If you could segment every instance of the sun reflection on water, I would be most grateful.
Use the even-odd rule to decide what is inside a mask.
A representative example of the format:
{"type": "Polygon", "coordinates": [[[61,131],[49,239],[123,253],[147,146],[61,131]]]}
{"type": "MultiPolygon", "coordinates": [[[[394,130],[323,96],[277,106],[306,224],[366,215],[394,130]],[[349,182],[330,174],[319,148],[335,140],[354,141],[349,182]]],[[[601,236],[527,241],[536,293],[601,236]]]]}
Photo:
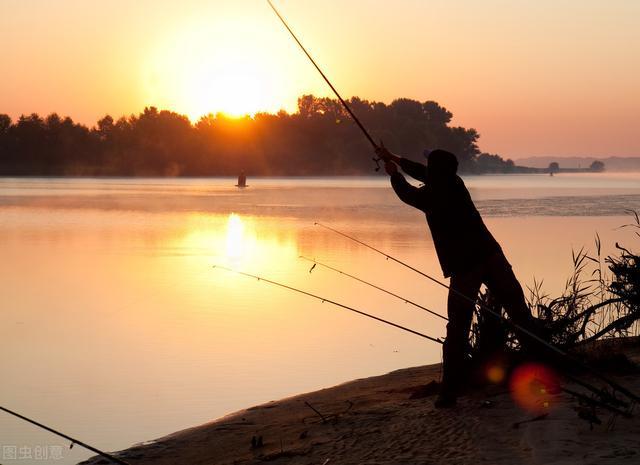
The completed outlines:
{"type": "Polygon", "coordinates": [[[282,271],[288,269],[296,264],[299,253],[297,239],[291,232],[277,223],[251,216],[231,213],[227,215],[211,215],[195,214],[186,222],[184,232],[177,241],[177,248],[186,252],[188,256],[199,261],[204,260],[211,264],[225,265],[237,270],[257,272],[268,272],[275,269],[282,271]]]}
{"type": "Polygon", "coordinates": [[[226,255],[229,260],[237,261],[241,259],[245,250],[244,224],[240,216],[234,213],[231,213],[228,218],[226,236],[226,255]]]}

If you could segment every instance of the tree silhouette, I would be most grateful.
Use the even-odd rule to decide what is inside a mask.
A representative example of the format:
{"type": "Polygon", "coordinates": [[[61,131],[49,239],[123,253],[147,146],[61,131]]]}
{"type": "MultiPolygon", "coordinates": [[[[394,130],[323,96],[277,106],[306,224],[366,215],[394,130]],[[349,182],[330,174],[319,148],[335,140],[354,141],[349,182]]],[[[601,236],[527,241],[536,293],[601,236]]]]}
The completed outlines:
{"type": "MultiPolygon", "coordinates": [[[[337,99],[304,95],[298,99],[298,111],[291,114],[281,111],[276,114],[259,113],[251,117],[233,118],[220,114],[204,115],[194,125],[183,115],[149,106],[140,113],[116,119],[106,114],[91,128],[75,123],[71,119],[53,113],[44,118],[36,114],[20,117],[15,123],[6,115],[0,114],[0,175],[47,175],[190,176],[237,175],[241,170],[250,175],[329,175],[372,174],[371,147],[337,99]]],[[[352,97],[349,104],[374,137],[382,139],[390,150],[424,162],[422,154],[425,149],[441,148],[454,152],[459,158],[461,172],[510,172],[514,170],[513,162],[503,160],[497,155],[481,154],[478,145],[479,134],[474,129],[451,126],[452,113],[434,101],[421,102],[405,98],[396,99],[389,104],[352,97]]]]}

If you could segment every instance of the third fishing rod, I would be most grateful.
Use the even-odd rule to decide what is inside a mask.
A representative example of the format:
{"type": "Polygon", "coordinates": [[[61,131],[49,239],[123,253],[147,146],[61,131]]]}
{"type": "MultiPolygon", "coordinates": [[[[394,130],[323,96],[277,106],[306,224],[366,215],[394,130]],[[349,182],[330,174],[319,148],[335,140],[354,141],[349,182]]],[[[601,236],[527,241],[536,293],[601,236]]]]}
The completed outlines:
{"type": "MultiPolygon", "coordinates": [[[[415,272],[462,298],[479,306],[484,310],[508,324],[519,332],[527,336],[569,361],[586,370],[613,388],[626,396],[635,402],[640,401],[640,397],[630,391],[616,382],[610,379],[599,371],[580,360],[570,355],[566,352],[518,324],[504,317],[493,309],[475,299],[456,290],[434,277],[368,244],[358,239],[319,222],[315,222],[314,224],[346,238],[367,248],[415,272]]],[[[578,381],[574,378],[571,379],[578,381]]]]}
{"type": "MultiPolygon", "coordinates": [[[[76,444],[107,459],[112,462],[121,465],[130,465],[128,462],[112,455],[75,438],[23,415],[19,413],[2,406],[0,406],[0,410],[12,416],[22,420],[70,441],[71,441],[71,447],[76,444]]],[[[105,463],[103,461],[99,463],[105,463]]]]}

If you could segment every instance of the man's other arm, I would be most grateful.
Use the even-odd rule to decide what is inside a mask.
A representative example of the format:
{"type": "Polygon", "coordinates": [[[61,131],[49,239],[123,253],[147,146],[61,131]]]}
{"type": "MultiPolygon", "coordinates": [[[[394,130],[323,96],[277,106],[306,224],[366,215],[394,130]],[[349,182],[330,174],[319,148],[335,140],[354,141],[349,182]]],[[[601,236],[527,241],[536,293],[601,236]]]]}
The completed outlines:
{"type": "Polygon", "coordinates": [[[398,157],[397,162],[404,172],[408,175],[417,180],[421,182],[426,183],[427,167],[421,163],[415,162],[406,158],[398,157]]]}
{"type": "Polygon", "coordinates": [[[401,173],[395,172],[390,177],[392,187],[397,196],[405,203],[419,209],[422,209],[421,200],[420,189],[410,184],[401,173]]]}

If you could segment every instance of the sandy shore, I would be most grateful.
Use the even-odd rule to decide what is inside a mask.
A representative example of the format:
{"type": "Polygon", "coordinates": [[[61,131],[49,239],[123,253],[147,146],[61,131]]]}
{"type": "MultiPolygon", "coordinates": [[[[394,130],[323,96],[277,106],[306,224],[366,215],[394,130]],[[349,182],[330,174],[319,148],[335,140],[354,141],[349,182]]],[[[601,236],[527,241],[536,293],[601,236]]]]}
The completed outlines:
{"type": "MultiPolygon", "coordinates": [[[[133,464],[175,465],[272,463],[321,465],[338,464],[547,464],[603,464],[640,463],[640,412],[630,419],[612,415],[599,407],[596,412],[602,424],[592,424],[578,417],[579,403],[566,393],[552,394],[545,418],[532,421],[538,414],[526,411],[516,405],[507,387],[490,387],[474,391],[460,399],[457,407],[450,410],[434,410],[432,395],[413,396],[428,382],[439,379],[439,364],[400,370],[381,376],[364,379],[250,408],[209,423],[173,434],[120,452],[118,456],[133,464]],[[262,446],[252,447],[252,439],[256,442],[262,437],[262,446]]],[[[640,376],[615,374],[615,378],[636,392],[640,392],[640,376]]],[[[624,351],[635,362],[640,361],[640,351],[636,344],[624,351]]],[[[82,464],[107,464],[107,460],[95,458],[82,464]]],[[[579,386],[565,383],[565,387],[584,392],[579,386]]]]}

